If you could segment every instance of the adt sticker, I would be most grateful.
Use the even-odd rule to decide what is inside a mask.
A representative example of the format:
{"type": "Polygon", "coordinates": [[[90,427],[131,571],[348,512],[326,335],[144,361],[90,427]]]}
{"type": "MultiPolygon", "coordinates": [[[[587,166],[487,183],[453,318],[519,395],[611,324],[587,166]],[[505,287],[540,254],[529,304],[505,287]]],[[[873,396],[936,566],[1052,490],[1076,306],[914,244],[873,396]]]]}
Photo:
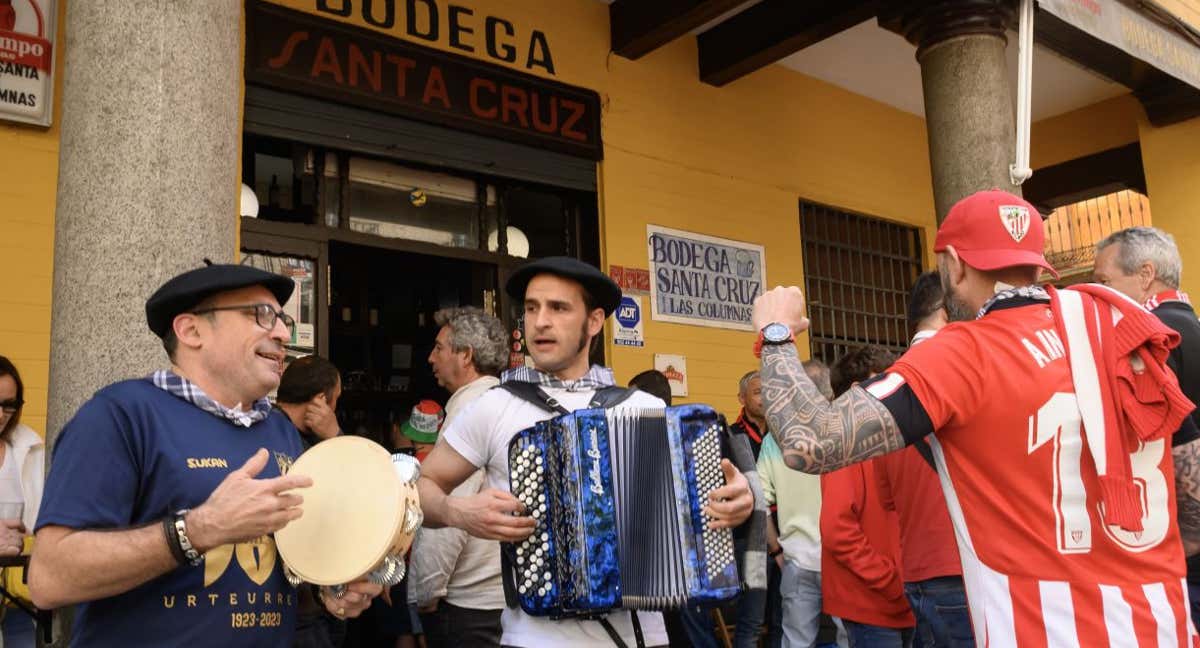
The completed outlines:
{"type": "Polygon", "coordinates": [[[636,296],[626,296],[622,297],[615,314],[617,325],[614,336],[614,344],[620,346],[627,346],[640,347],[644,346],[643,325],[641,314],[641,298],[636,296]]]}

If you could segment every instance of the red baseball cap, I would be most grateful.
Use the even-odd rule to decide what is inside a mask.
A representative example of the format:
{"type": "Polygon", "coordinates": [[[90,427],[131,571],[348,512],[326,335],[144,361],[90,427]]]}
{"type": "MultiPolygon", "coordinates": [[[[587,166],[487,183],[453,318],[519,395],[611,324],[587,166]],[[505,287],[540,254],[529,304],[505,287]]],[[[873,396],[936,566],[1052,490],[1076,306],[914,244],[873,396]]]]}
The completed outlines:
{"type": "Polygon", "coordinates": [[[949,246],[953,246],[962,260],[968,265],[979,270],[992,270],[1016,266],[1037,266],[1045,269],[1056,279],[1060,276],[1044,257],[1044,230],[1039,212],[1030,203],[1019,197],[997,189],[974,193],[954,205],[938,230],[933,251],[942,252],[949,246]]]}

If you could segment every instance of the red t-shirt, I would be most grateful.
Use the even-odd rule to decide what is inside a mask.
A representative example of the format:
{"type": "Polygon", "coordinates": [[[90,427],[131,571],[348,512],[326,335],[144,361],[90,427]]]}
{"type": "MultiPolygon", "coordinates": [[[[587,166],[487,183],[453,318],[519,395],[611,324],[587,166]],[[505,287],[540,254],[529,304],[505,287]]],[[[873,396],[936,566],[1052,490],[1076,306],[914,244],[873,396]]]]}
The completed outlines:
{"type": "Polygon", "coordinates": [[[860,623],[884,627],[903,628],[914,626],[915,621],[904,593],[899,564],[899,540],[895,513],[884,510],[878,498],[873,462],[863,462],[821,476],[822,494],[820,522],[822,552],[821,575],[823,610],[828,614],[860,623]]]}
{"type": "Polygon", "coordinates": [[[1184,559],[1175,514],[1173,460],[1167,440],[1141,444],[1131,456],[1135,481],[1143,494],[1143,531],[1135,533],[1102,524],[1097,472],[1087,448],[1068,362],[1047,304],[1035,304],[994,310],[980,320],[949,325],[928,341],[914,347],[884,375],[865,386],[901,421],[924,415],[935,434],[927,437],[941,475],[948,509],[956,531],[976,638],[990,646],[1199,646],[1187,615],[1184,559]]]}
{"type": "Polygon", "coordinates": [[[911,447],[879,458],[875,462],[875,474],[881,502],[885,509],[895,511],[898,517],[902,567],[905,582],[917,582],[939,577],[961,575],[962,571],[953,528],[937,473],[915,448],[911,447]]]}

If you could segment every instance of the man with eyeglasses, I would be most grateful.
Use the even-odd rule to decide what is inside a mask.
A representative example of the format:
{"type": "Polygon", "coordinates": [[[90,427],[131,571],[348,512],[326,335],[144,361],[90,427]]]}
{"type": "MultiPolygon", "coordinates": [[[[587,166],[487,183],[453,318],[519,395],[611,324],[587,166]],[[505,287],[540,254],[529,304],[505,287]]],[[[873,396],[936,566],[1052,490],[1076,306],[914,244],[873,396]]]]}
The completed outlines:
{"type": "MultiPolygon", "coordinates": [[[[293,291],[292,279],[244,266],[211,264],[169,279],[145,304],[149,328],[161,339],[171,366],[148,377],[109,385],[84,404],[58,437],[39,517],[29,579],[33,602],[43,609],[79,604],[73,644],[92,646],[161,645],[274,646],[290,644],[295,627],[297,592],[286,580],[271,534],[301,515],[299,489],[312,485],[310,478],[284,474],[302,448],[295,426],[265,398],[279,384],[284,348],[295,322],[280,310],[293,291]]],[[[363,581],[338,598],[321,588],[326,609],[340,618],[358,615],[381,589],[363,581]]]]}

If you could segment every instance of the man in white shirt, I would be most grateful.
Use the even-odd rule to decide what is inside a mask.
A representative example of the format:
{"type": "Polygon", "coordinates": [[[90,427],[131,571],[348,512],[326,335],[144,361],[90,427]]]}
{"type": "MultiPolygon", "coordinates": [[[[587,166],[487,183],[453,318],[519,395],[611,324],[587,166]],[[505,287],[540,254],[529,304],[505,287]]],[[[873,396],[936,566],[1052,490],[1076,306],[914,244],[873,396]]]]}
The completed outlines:
{"type": "MultiPolygon", "coordinates": [[[[486,392],[444,429],[439,442],[423,466],[418,486],[427,527],[454,526],[476,537],[515,542],[528,538],[536,523],[531,516],[519,515],[525,508],[509,491],[507,447],[514,434],[557,414],[500,388],[486,392]],[[479,468],[485,468],[488,488],[474,495],[461,497],[448,494],[479,468]]],[[[608,368],[589,365],[589,349],[620,300],[620,289],[611,279],[593,267],[572,258],[555,257],[533,261],[514,272],[506,284],[507,293],[523,305],[525,336],[535,367],[507,371],[502,381],[533,383],[568,411],[586,407],[598,389],[615,385],[608,368]]],[[[595,620],[566,619],[560,620],[529,616],[518,608],[505,608],[502,614],[503,645],[540,648],[544,646],[605,647],[615,643],[603,625],[595,620]]],[[[735,527],[750,515],[754,501],[745,477],[724,460],[727,485],[714,491],[706,512],[714,518],[714,527],[735,527]]],[[[666,645],[668,641],[660,613],[639,613],[645,645],[666,645]]],[[[638,644],[629,612],[610,613],[604,620],[626,645],[638,644]]],[[[636,391],[617,407],[662,407],[661,399],[636,391]]]]}
{"type": "MultiPolygon", "coordinates": [[[[416,602],[420,609],[426,644],[430,648],[454,646],[499,646],[501,634],[501,614],[504,604],[499,545],[496,541],[472,537],[461,529],[448,528],[422,529],[411,556],[416,602]]],[[[428,360],[439,384],[451,392],[447,405],[444,425],[448,425],[472,402],[499,383],[497,376],[508,359],[506,333],[501,321],[477,308],[440,309],[433,317],[440,328],[428,360]]],[[[478,470],[452,492],[451,496],[468,496],[479,492],[484,486],[484,470],[478,470]]]]}

